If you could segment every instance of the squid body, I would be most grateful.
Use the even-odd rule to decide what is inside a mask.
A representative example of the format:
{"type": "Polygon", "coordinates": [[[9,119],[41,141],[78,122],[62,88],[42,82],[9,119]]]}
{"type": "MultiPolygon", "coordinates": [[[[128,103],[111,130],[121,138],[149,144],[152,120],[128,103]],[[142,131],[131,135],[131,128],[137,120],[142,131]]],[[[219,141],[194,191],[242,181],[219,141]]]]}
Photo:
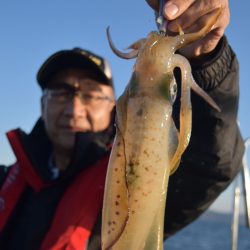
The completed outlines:
{"type": "Polygon", "coordinates": [[[110,158],[105,187],[102,221],[102,250],[159,250],[163,249],[163,227],[166,198],[169,175],[175,171],[178,166],[180,159],[190,140],[192,113],[190,95],[191,88],[212,106],[219,110],[216,104],[195,82],[192,76],[190,65],[186,58],[174,52],[179,49],[204,36],[211,28],[217,19],[219,13],[202,29],[198,33],[185,34],[181,33],[176,36],[167,36],[158,32],[151,32],[147,38],[139,40],[130,47],[132,51],[127,54],[118,51],[113,44],[108,31],[109,42],[114,53],[123,58],[136,58],[132,76],[123,94],[117,101],[116,128],[116,134],[110,158]],[[177,67],[181,69],[181,99],[179,123],[179,130],[176,129],[172,116],[172,108],[177,92],[177,85],[172,71],[177,67]]]}

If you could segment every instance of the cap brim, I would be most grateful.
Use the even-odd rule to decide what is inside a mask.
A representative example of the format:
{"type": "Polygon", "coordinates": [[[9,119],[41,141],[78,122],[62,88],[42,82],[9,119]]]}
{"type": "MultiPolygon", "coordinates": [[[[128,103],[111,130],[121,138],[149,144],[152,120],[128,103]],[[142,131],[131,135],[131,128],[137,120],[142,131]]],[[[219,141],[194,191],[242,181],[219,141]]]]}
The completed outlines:
{"type": "Polygon", "coordinates": [[[113,86],[112,85],[112,79],[110,79],[106,76],[101,67],[100,67],[89,58],[88,57],[81,54],[72,50],[64,50],[66,51],[61,51],[53,55],[42,65],[37,74],[37,80],[42,89],[46,88],[47,85],[51,77],[51,76],[60,71],[67,68],[82,68],[91,70],[97,72],[97,76],[99,80],[105,84],[113,86]]]}

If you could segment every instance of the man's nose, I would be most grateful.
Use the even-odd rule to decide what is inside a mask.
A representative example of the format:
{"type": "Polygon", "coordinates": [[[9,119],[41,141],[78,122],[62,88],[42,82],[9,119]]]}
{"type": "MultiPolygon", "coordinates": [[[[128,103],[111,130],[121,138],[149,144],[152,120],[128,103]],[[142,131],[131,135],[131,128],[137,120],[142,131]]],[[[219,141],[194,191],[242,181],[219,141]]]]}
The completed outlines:
{"type": "Polygon", "coordinates": [[[65,113],[66,115],[75,116],[86,116],[87,111],[86,106],[82,101],[79,95],[74,95],[70,101],[67,104],[65,108],[65,113]]]}

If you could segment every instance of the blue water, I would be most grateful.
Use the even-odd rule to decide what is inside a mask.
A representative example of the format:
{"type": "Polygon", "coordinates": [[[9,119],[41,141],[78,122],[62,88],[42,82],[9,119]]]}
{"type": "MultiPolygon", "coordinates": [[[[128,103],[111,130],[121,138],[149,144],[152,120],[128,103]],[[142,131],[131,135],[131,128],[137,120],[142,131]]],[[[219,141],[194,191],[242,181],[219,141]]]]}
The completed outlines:
{"type": "MultiPolygon", "coordinates": [[[[231,250],[231,225],[230,221],[213,220],[209,220],[199,219],[179,232],[175,235],[167,240],[164,245],[164,250],[231,250]]],[[[242,223],[239,227],[238,244],[238,250],[250,250],[250,229],[245,226],[242,223]]]]}

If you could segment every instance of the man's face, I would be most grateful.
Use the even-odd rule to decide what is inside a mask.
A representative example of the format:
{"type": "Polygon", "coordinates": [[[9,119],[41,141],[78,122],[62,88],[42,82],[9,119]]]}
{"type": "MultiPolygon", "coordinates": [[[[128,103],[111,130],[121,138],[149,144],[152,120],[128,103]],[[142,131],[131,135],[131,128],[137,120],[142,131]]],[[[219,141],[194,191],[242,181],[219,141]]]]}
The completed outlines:
{"type": "Polygon", "coordinates": [[[42,100],[42,117],[49,137],[56,149],[67,150],[72,150],[74,146],[76,132],[97,132],[105,130],[109,126],[111,118],[111,114],[115,104],[114,99],[113,88],[94,79],[92,74],[87,71],[76,69],[68,69],[56,73],[51,79],[49,83],[49,88],[45,90],[42,100]]]}

